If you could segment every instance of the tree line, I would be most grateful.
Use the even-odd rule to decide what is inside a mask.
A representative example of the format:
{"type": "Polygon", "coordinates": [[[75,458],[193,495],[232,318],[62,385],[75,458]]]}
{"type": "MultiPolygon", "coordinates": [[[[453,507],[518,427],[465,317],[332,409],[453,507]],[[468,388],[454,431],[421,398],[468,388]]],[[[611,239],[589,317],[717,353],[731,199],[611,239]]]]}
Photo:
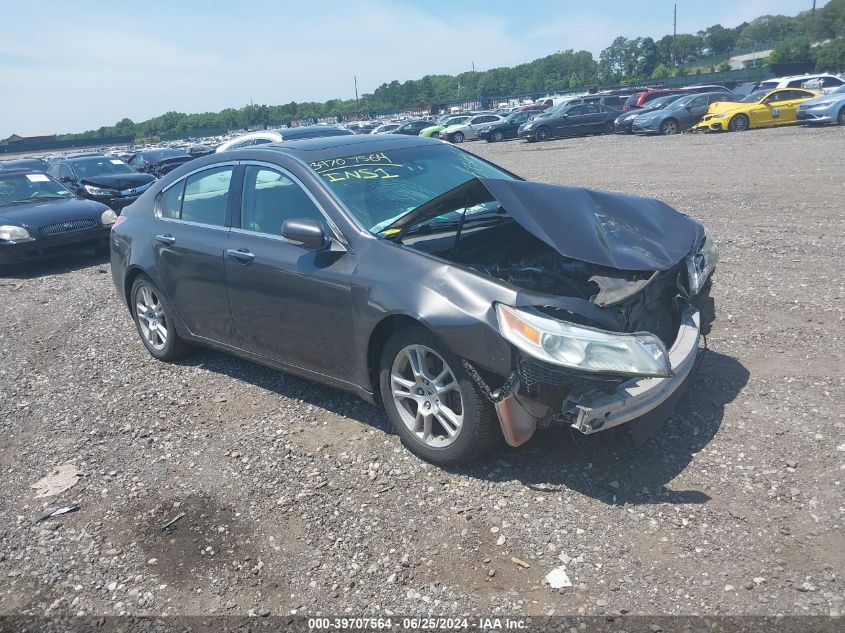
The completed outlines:
{"type": "Polygon", "coordinates": [[[59,139],[87,140],[112,136],[132,135],[138,139],[184,138],[219,133],[227,130],[269,126],[281,126],[297,121],[323,119],[356,112],[365,113],[393,111],[422,106],[428,107],[458,101],[574,90],[591,86],[629,84],[692,72],[697,63],[708,71],[727,70],[727,59],[731,53],[774,48],[768,62],[811,62],[820,70],[845,71],[845,0],[831,0],[817,11],[806,11],[795,16],[765,15],[732,28],[716,24],[694,34],[667,35],[657,40],[650,37],[634,38],[618,37],[600,53],[597,61],[589,51],[564,50],[520,65],[454,75],[426,75],[420,79],[385,83],[359,99],[290,103],[279,105],[250,105],[220,111],[190,114],[171,112],[137,123],[125,118],[113,125],[77,134],[59,135],[59,139]]]}

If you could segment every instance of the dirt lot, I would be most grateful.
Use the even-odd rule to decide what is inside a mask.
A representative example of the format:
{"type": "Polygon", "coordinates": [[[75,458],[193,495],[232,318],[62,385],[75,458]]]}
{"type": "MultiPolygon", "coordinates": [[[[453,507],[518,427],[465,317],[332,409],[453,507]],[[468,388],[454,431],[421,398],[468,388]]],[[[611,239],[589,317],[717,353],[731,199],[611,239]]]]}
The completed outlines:
{"type": "Polygon", "coordinates": [[[540,434],[528,445],[467,468],[447,471],[427,465],[404,450],[379,410],[351,396],[214,352],[202,351],[179,365],[159,364],[146,353],[113,289],[106,261],[81,256],[0,277],[0,468],[0,613],[131,613],[484,614],[838,614],[844,610],[845,537],[843,531],[845,460],[845,313],[842,248],[845,238],[844,128],[771,130],[730,135],[655,138],[595,137],[536,144],[465,145],[528,178],[656,196],[709,225],[722,251],[714,290],[718,312],[708,354],[668,426],[640,449],[611,442],[601,434],[586,438],[561,429],[540,434]],[[59,497],[35,500],[31,484],[65,462],[75,462],[85,477],[59,497]],[[554,591],[542,582],[549,571],[564,564],[574,586],[554,591]],[[79,511],[35,524],[44,507],[79,502],[79,511]],[[170,532],[160,526],[184,513],[170,532]]]}

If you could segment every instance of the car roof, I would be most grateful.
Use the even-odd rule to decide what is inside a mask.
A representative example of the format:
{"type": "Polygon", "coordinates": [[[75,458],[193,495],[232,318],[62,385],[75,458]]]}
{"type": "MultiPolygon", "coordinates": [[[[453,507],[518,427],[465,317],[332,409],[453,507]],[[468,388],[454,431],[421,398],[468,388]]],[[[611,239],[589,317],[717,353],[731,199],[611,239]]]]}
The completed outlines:
{"type": "Polygon", "coordinates": [[[259,151],[276,151],[290,155],[301,160],[312,161],[345,153],[374,152],[380,152],[422,146],[430,146],[443,145],[442,141],[431,138],[403,135],[390,134],[372,135],[355,135],[331,136],[281,142],[262,145],[251,149],[259,151]]]}
{"type": "Polygon", "coordinates": [[[14,176],[18,176],[30,174],[44,174],[44,172],[40,170],[28,168],[14,168],[12,169],[8,169],[0,170],[0,177],[14,176]]]}
{"type": "Polygon", "coordinates": [[[106,156],[100,152],[79,152],[77,153],[72,153],[58,158],[71,159],[78,158],[97,157],[101,157],[106,156]]]}

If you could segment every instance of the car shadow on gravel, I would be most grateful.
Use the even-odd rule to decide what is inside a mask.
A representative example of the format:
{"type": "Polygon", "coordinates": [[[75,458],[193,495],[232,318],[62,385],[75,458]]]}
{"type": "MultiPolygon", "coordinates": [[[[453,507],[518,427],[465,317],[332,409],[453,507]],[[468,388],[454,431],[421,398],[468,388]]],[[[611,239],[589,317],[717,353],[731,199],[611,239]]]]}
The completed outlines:
{"type": "Polygon", "coordinates": [[[80,252],[57,257],[18,264],[0,265],[0,279],[15,279],[24,280],[67,273],[93,266],[109,266],[110,256],[104,253],[80,252]]]}
{"type": "Polygon", "coordinates": [[[494,462],[484,462],[452,470],[463,475],[494,481],[518,480],[538,493],[558,493],[568,489],[608,504],[704,503],[711,499],[704,490],[675,490],[670,484],[690,463],[696,454],[707,446],[721,426],[726,406],[736,398],[747,382],[750,374],[746,368],[734,358],[708,350],[668,420],[640,445],[625,426],[587,437],[571,429],[558,427],[536,433],[530,442],[517,449],[508,449],[494,462]]]}

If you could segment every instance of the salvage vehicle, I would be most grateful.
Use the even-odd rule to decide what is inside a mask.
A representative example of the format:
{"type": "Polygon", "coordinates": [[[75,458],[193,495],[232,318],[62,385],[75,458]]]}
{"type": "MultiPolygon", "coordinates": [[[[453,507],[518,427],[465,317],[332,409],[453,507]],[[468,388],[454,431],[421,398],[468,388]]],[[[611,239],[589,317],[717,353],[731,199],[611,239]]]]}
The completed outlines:
{"type": "Polygon", "coordinates": [[[516,110],[502,120],[482,127],[477,132],[478,137],[489,142],[499,142],[509,139],[517,138],[518,130],[521,125],[533,117],[538,115],[538,111],[534,110],[516,110]]]}
{"type": "Polygon", "coordinates": [[[790,76],[761,81],[758,86],[758,90],[769,90],[792,88],[801,88],[816,91],[822,93],[828,93],[837,89],[845,84],[845,79],[837,76],[826,73],[812,74],[790,76]]]}
{"type": "Polygon", "coordinates": [[[461,143],[467,140],[478,140],[478,131],[482,128],[495,123],[503,121],[505,117],[492,113],[477,113],[464,121],[447,126],[443,130],[439,132],[439,138],[447,141],[451,143],[461,143]]]}
{"type": "Polygon", "coordinates": [[[671,94],[686,94],[682,88],[673,88],[671,89],[652,89],[636,92],[629,97],[622,105],[622,110],[626,111],[638,109],[646,107],[646,104],[655,99],[671,94]]]}
{"type": "Polygon", "coordinates": [[[708,332],[715,315],[709,288],[718,257],[715,243],[702,225],[656,200],[572,187],[529,182],[470,153],[433,139],[392,135],[366,135],[273,144],[201,158],[162,178],[120,217],[111,234],[112,279],[150,355],[167,362],[180,358],[194,344],[215,348],[348,391],[382,404],[406,447],[438,465],[464,462],[490,451],[502,438],[515,447],[527,441],[536,429],[560,423],[587,435],[638,419],[638,425],[661,420],[674,405],[698,357],[700,336],[708,332]]]}
{"type": "Polygon", "coordinates": [[[401,125],[391,132],[391,134],[397,134],[413,136],[418,136],[423,129],[430,127],[431,122],[424,120],[410,120],[412,121],[403,122],[401,125]]]}
{"type": "Polygon", "coordinates": [[[828,94],[802,102],[799,106],[796,115],[797,122],[806,125],[813,125],[835,123],[845,126],[845,85],[828,94]]]}
{"type": "Polygon", "coordinates": [[[45,172],[48,166],[48,162],[40,158],[22,158],[20,159],[12,159],[0,161],[0,171],[5,170],[9,170],[7,171],[22,169],[45,172]]]}
{"type": "Polygon", "coordinates": [[[820,93],[801,89],[757,90],[738,102],[724,101],[710,105],[706,114],[697,125],[692,128],[696,131],[709,131],[718,132],[723,131],[738,132],[753,128],[760,128],[795,124],[797,120],[797,111],[800,103],[821,95],[820,93]]]}
{"type": "Polygon", "coordinates": [[[61,157],[52,161],[47,173],[78,195],[105,204],[117,213],[136,200],[156,179],[154,175],[137,172],[121,159],[100,155],[101,156],[61,157]]]}
{"type": "Polygon", "coordinates": [[[74,251],[86,250],[107,251],[109,247],[109,233],[117,215],[104,204],[80,198],[53,178],[42,172],[24,169],[0,171],[0,264],[19,264],[41,258],[65,254],[74,251]]]}
{"type": "Polygon", "coordinates": [[[545,141],[555,137],[610,133],[614,132],[614,121],[621,111],[599,104],[578,104],[564,106],[536,116],[520,126],[518,130],[518,137],[531,141],[545,141]]]}
{"type": "Polygon", "coordinates": [[[157,178],[160,178],[185,163],[194,159],[194,157],[182,150],[170,148],[155,148],[157,149],[142,150],[131,155],[126,162],[137,171],[144,173],[151,174],[157,178]]]}
{"type": "Polygon", "coordinates": [[[432,137],[437,138],[440,132],[450,126],[462,123],[468,120],[471,115],[462,115],[458,116],[451,116],[443,118],[442,121],[428,127],[424,128],[420,131],[419,136],[424,137],[432,137]]]}
{"type": "Polygon", "coordinates": [[[697,124],[708,111],[708,107],[712,104],[735,99],[730,93],[720,91],[707,93],[685,95],[663,108],[642,114],[634,119],[632,123],[632,132],[638,134],[648,134],[673,135],[687,130],[697,124]]]}
{"type": "Polygon", "coordinates": [[[633,121],[639,116],[667,107],[669,104],[685,95],[679,93],[664,96],[650,101],[645,108],[622,112],[614,121],[614,132],[622,134],[628,134],[632,133],[632,129],[633,121]]]}

